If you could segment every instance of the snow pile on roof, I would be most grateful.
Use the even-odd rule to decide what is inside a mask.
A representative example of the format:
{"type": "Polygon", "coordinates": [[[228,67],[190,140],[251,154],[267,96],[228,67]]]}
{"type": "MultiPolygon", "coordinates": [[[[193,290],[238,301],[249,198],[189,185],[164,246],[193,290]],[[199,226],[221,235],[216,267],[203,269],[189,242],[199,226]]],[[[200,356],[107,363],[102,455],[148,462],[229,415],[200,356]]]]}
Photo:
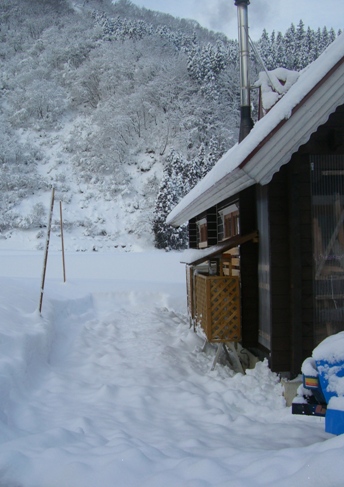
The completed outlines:
{"type": "Polygon", "coordinates": [[[259,73],[259,77],[255,84],[256,87],[261,87],[261,99],[264,112],[266,112],[272,108],[283,95],[287,93],[293,84],[298,80],[300,73],[296,71],[292,71],[284,68],[278,68],[274,70],[259,73]]]}

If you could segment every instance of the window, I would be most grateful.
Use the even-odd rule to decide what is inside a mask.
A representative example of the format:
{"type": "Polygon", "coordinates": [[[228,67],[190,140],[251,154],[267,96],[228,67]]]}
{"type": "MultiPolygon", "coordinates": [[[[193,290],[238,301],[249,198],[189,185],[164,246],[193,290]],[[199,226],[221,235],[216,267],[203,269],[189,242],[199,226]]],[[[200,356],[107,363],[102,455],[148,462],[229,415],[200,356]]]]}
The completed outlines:
{"type": "Polygon", "coordinates": [[[219,211],[219,213],[221,220],[221,240],[233,237],[240,233],[239,209],[237,202],[219,211]]]}
{"type": "Polygon", "coordinates": [[[201,248],[207,247],[208,238],[207,237],[207,221],[205,217],[197,222],[198,232],[198,247],[201,248]]]}

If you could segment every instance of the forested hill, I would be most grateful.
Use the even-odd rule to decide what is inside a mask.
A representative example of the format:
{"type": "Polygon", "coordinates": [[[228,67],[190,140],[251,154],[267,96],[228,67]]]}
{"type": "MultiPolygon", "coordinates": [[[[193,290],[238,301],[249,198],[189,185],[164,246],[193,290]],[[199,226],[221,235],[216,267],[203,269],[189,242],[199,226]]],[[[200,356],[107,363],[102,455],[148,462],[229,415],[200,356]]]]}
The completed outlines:
{"type": "MultiPolygon", "coordinates": [[[[163,223],[164,216],[176,202],[216,161],[237,140],[239,101],[237,42],[202,28],[194,21],[180,19],[138,7],[127,0],[120,0],[113,4],[110,0],[0,0],[0,238],[9,242],[19,231],[37,235],[37,247],[42,247],[42,228],[46,223],[51,187],[55,186],[56,198],[62,201],[68,248],[81,248],[68,239],[68,234],[84,238],[83,249],[153,244],[154,238],[158,246],[184,246],[183,233],[168,232],[163,223]]],[[[301,43],[312,34],[312,55],[317,57],[336,34],[323,28],[317,32],[304,29],[301,23],[296,29],[293,25],[285,35],[264,32],[258,46],[268,69],[283,65],[289,69],[301,69],[312,59],[299,56],[301,43]]],[[[260,68],[252,56],[252,79],[256,79],[260,68]]]]}

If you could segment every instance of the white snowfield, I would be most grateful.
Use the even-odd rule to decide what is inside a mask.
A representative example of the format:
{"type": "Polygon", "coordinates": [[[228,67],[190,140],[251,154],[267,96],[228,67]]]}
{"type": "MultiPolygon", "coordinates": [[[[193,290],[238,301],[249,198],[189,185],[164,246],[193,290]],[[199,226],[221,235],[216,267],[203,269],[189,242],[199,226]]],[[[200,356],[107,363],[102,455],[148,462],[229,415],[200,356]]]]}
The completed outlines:
{"type": "Polygon", "coordinates": [[[61,253],[55,252],[49,256],[42,315],[38,311],[43,253],[30,252],[0,250],[0,487],[281,487],[343,487],[343,469],[344,435],[338,437],[325,433],[323,418],[293,416],[285,403],[278,377],[269,371],[266,363],[260,363],[245,375],[234,373],[228,366],[218,365],[211,371],[215,350],[211,345],[202,353],[203,339],[189,328],[186,312],[184,266],[180,264],[181,254],[155,251],[138,253],[116,252],[66,254],[67,283],[62,282],[61,253]]]}

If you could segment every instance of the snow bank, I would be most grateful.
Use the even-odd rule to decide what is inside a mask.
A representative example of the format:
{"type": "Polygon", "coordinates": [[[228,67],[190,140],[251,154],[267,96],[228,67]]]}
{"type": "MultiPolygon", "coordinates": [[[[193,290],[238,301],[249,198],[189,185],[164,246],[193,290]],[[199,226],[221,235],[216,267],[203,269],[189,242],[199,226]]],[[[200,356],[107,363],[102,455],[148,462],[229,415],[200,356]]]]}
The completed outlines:
{"type": "Polygon", "coordinates": [[[20,254],[0,252],[0,485],[24,487],[168,487],[261,486],[288,487],[299,484],[317,487],[342,485],[341,461],[344,439],[325,433],[322,419],[293,416],[285,404],[279,378],[270,371],[266,362],[261,362],[245,375],[235,373],[229,368],[219,364],[211,371],[216,347],[209,345],[202,351],[203,339],[190,329],[186,312],[184,267],[179,264],[181,254],[160,252],[132,254],[110,253],[69,254],[67,261],[67,283],[62,283],[60,254],[52,254],[49,261],[42,317],[37,313],[40,279],[33,271],[42,255],[38,253],[20,254]]]}

